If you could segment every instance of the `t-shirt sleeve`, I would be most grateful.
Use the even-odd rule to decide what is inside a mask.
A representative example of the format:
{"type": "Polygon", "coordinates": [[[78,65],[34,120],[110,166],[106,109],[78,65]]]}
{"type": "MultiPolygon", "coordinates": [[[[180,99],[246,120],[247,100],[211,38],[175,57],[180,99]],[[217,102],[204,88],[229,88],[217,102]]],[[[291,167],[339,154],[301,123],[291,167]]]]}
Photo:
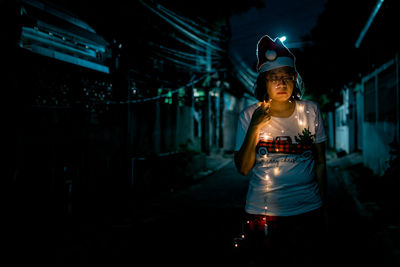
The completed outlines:
{"type": "Polygon", "coordinates": [[[328,139],[326,134],[322,117],[318,106],[316,106],[315,112],[316,110],[315,125],[315,142],[317,143],[321,143],[327,140],[328,139]]]}
{"type": "Polygon", "coordinates": [[[245,111],[242,111],[239,116],[237,127],[236,134],[235,151],[239,151],[242,145],[246,135],[249,123],[249,119],[247,118],[246,113],[245,111]]]}

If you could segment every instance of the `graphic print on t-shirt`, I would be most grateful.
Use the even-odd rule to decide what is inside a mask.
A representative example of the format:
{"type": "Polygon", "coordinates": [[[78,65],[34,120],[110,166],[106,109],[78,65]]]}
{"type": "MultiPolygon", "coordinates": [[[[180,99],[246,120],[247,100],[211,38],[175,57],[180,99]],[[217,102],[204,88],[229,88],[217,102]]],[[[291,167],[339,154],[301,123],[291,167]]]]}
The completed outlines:
{"type": "Polygon", "coordinates": [[[304,128],[301,134],[299,132],[298,136],[294,136],[294,143],[291,136],[278,136],[274,137],[266,135],[261,135],[258,143],[256,147],[256,151],[259,156],[267,156],[271,153],[294,154],[302,154],[307,151],[311,151],[314,141],[315,135],[310,132],[308,128],[304,128]]]}

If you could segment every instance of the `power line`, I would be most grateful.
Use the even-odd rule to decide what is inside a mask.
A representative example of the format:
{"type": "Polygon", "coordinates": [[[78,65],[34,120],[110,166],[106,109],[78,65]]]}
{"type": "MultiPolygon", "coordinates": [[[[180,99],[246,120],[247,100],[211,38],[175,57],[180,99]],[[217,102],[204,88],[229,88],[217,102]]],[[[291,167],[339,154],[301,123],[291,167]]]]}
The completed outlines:
{"type": "Polygon", "coordinates": [[[224,50],[202,39],[183,27],[177,24],[169,18],[168,18],[166,14],[163,14],[158,11],[143,1],[139,0],[140,3],[142,4],[154,13],[163,19],[191,39],[209,48],[220,52],[224,52],[224,50]]]}

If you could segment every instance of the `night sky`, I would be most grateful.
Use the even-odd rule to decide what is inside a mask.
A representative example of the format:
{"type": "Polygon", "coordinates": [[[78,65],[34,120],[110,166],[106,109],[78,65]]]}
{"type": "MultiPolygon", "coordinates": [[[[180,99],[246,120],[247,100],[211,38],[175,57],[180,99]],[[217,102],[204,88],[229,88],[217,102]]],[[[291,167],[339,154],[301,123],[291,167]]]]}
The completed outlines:
{"type": "Polygon", "coordinates": [[[256,45],[259,39],[264,35],[268,35],[273,38],[285,35],[287,39],[288,46],[293,43],[295,45],[302,41],[302,36],[309,34],[311,29],[315,26],[319,15],[323,10],[327,0],[306,0],[304,1],[290,0],[275,1],[265,0],[265,7],[261,9],[251,8],[248,12],[241,14],[233,15],[230,20],[232,32],[231,48],[237,50],[249,66],[254,70],[253,66],[256,59],[255,55],[256,45]]]}

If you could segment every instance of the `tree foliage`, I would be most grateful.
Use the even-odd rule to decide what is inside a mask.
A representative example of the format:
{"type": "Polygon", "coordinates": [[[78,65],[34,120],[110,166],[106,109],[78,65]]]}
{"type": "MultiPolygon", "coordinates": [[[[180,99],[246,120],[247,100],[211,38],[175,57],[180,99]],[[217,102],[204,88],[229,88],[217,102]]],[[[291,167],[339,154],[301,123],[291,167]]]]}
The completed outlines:
{"type": "Polygon", "coordinates": [[[391,0],[385,1],[370,27],[360,47],[356,49],[355,44],[375,5],[377,0],[354,1],[336,0],[328,0],[324,9],[310,35],[304,37],[304,41],[311,41],[308,45],[296,53],[298,66],[302,73],[307,89],[306,93],[321,104],[322,110],[332,110],[336,102],[341,102],[341,89],[345,86],[359,81],[361,77],[370,72],[373,68],[394,56],[398,43],[390,32],[398,9],[398,1],[391,0]]]}

